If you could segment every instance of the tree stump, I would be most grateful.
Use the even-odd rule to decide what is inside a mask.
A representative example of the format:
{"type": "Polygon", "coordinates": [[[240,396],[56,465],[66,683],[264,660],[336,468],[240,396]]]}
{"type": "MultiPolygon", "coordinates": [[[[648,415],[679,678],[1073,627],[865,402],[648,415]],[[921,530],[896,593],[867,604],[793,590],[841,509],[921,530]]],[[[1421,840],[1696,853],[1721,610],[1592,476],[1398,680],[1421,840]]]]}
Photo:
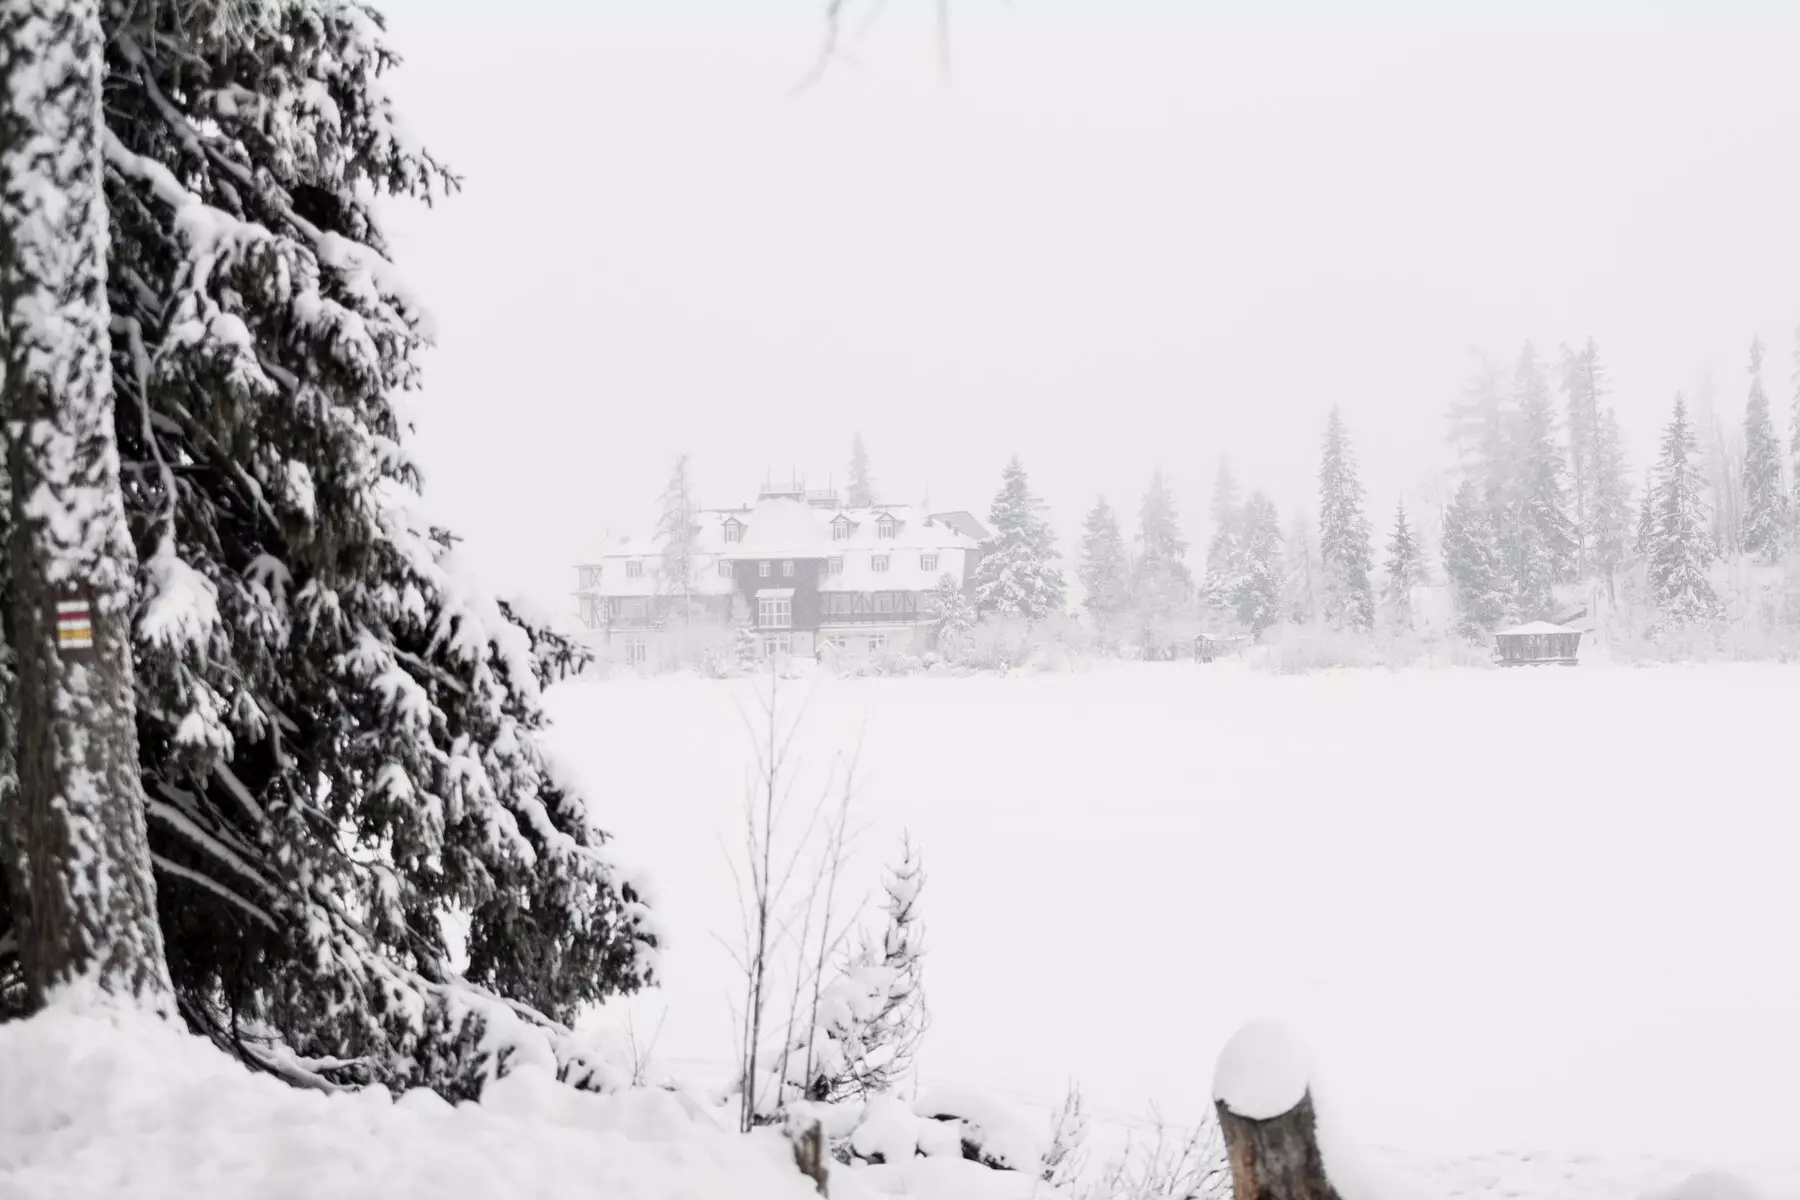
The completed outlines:
{"type": "Polygon", "coordinates": [[[787,1123],[786,1134],[792,1144],[796,1165],[800,1172],[813,1180],[820,1196],[828,1196],[828,1157],[822,1125],[817,1117],[791,1117],[787,1123]]]}
{"type": "Polygon", "coordinates": [[[1260,1021],[1243,1026],[1223,1048],[1214,1075],[1214,1100],[1233,1179],[1234,1200],[1340,1200],[1328,1178],[1316,1134],[1316,1116],[1311,1089],[1311,1053],[1288,1029],[1276,1022],[1260,1021]]]}
{"type": "Polygon", "coordinates": [[[1316,1117],[1310,1093],[1306,1093],[1292,1109],[1266,1120],[1237,1115],[1223,1098],[1215,1103],[1227,1150],[1233,1182],[1234,1200],[1340,1200],[1326,1173],[1316,1136],[1316,1117]]]}

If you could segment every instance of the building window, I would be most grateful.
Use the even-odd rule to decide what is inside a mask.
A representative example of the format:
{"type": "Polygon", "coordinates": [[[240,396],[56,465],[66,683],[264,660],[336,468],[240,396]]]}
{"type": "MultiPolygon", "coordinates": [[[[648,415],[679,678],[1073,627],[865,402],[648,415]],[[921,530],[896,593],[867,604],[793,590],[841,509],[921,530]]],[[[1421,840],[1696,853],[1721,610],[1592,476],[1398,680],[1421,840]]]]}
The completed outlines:
{"type": "Polygon", "coordinates": [[[795,575],[795,566],[793,560],[784,560],[782,566],[782,577],[791,578],[795,575]]]}
{"type": "Polygon", "coordinates": [[[896,522],[891,518],[883,518],[878,523],[878,537],[888,539],[895,537],[896,533],[896,522]]]}
{"type": "Polygon", "coordinates": [[[763,654],[767,657],[785,657],[791,654],[792,642],[791,635],[787,634],[767,635],[762,638],[762,644],[763,654]]]}
{"type": "Polygon", "coordinates": [[[934,572],[938,570],[938,554],[922,554],[920,557],[920,567],[922,571],[929,572],[934,572]]]}
{"type": "Polygon", "coordinates": [[[836,556],[828,559],[828,575],[838,575],[842,574],[844,567],[844,560],[842,556],[836,556]]]}
{"type": "Polygon", "coordinates": [[[758,574],[759,578],[768,578],[771,574],[771,564],[766,561],[758,562],[758,574]]]}
{"type": "Polygon", "coordinates": [[[734,574],[732,561],[724,560],[718,564],[719,573],[720,577],[728,579],[733,578],[734,574]]]}
{"type": "Polygon", "coordinates": [[[828,612],[834,615],[847,615],[853,612],[852,598],[848,593],[835,592],[827,594],[828,612]]]}
{"type": "Polygon", "coordinates": [[[724,542],[729,543],[741,543],[744,526],[739,522],[733,519],[726,522],[723,527],[724,542]]]}
{"type": "Polygon", "coordinates": [[[625,661],[627,665],[638,666],[645,664],[647,660],[647,646],[644,640],[634,638],[626,641],[625,646],[625,661]]]}
{"type": "Polygon", "coordinates": [[[758,627],[782,629],[790,628],[792,624],[791,607],[791,599],[786,597],[759,597],[758,602],[758,627]]]}
{"type": "Polygon", "coordinates": [[[884,573],[888,571],[889,567],[889,556],[884,554],[882,555],[874,555],[871,559],[871,570],[877,573],[884,573]]]}
{"type": "Polygon", "coordinates": [[[868,639],[869,653],[880,653],[886,651],[888,644],[888,635],[884,633],[870,635],[868,639]]]}
{"type": "Polygon", "coordinates": [[[647,618],[648,612],[646,599],[641,598],[632,598],[616,601],[618,616],[624,620],[641,621],[647,618]]]}
{"type": "Polygon", "coordinates": [[[636,560],[626,562],[625,571],[626,578],[634,579],[643,577],[643,562],[636,560]]]}
{"type": "Polygon", "coordinates": [[[890,613],[894,611],[894,597],[892,593],[883,592],[875,594],[875,611],[879,613],[890,613]]]}

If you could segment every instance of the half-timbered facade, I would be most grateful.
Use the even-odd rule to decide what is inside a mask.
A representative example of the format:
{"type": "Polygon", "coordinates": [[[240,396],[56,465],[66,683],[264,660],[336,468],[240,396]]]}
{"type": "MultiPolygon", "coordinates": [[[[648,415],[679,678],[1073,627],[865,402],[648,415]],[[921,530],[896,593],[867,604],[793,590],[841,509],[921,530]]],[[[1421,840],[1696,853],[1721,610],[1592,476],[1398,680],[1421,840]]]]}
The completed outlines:
{"type": "Polygon", "coordinates": [[[576,599],[580,620],[609,657],[633,665],[659,665],[675,636],[696,622],[753,628],[763,654],[812,655],[826,650],[849,655],[921,649],[930,616],[928,596],[945,576],[967,588],[987,532],[968,512],[928,512],[911,504],[846,509],[834,494],[765,488],[753,505],[698,513],[686,581],[653,539],[616,539],[578,567],[576,599]]]}

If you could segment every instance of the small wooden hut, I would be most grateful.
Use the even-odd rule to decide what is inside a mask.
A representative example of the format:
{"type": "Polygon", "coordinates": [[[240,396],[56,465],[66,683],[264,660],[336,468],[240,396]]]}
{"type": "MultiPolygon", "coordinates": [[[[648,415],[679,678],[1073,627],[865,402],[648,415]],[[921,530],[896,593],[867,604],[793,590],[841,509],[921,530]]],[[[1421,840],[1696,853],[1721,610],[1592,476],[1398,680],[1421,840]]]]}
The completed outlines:
{"type": "Polygon", "coordinates": [[[1555,664],[1570,666],[1577,665],[1581,630],[1547,622],[1539,621],[1496,632],[1494,636],[1494,658],[1501,666],[1513,666],[1555,664]]]}
{"type": "Polygon", "coordinates": [[[1201,633],[1194,638],[1194,660],[1199,663],[1209,663],[1228,655],[1239,655],[1250,639],[1241,635],[1232,635],[1201,633]]]}

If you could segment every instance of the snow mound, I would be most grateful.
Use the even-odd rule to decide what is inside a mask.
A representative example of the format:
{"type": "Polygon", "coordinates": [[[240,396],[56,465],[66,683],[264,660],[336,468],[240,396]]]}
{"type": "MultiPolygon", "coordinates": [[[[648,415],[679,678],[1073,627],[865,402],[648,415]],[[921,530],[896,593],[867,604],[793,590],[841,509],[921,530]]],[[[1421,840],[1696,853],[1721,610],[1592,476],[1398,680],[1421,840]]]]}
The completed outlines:
{"type": "MultiPolygon", "coordinates": [[[[1049,1140],[1049,1128],[1041,1115],[1022,1105],[1014,1104],[972,1089],[942,1085],[925,1089],[913,1103],[913,1111],[919,1118],[960,1126],[959,1144],[964,1141],[974,1148],[982,1161],[1007,1169],[1035,1174],[1039,1171],[1049,1140]]],[[[934,1136],[921,1129],[917,1140],[928,1155],[941,1152],[942,1134],[934,1136]]]]}
{"type": "Polygon", "coordinates": [[[1311,1076],[1311,1055],[1302,1042],[1283,1024],[1266,1020],[1247,1023],[1228,1041],[1219,1056],[1214,1073],[1214,1098],[1238,1115],[1255,1120],[1267,1120],[1292,1110],[1307,1095],[1311,1076]]]}
{"type": "Polygon", "coordinates": [[[851,1149],[861,1158],[889,1163],[902,1163],[914,1157],[918,1148],[919,1134],[919,1119],[903,1100],[891,1096],[883,1096],[870,1100],[851,1139],[851,1149]]]}
{"type": "Polygon", "coordinates": [[[605,1096],[567,1088],[537,1066],[526,1066],[488,1086],[482,1102],[451,1105],[427,1090],[392,1097],[382,1088],[330,1095],[298,1090],[247,1070],[214,1046],[143,1012],[66,999],[29,1020],[0,1024],[0,1194],[9,1200],[125,1196],[140,1200],[234,1200],[262,1195],[294,1200],[475,1200],[604,1197],[608,1200],[672,1200],[702,1196],[765,1200],[817,1200],[811,1183],[795,1170],[789,1145],[776,1132],[747,1138],[725,1130],[672,1092],[631,1091],[605,1096]]]}
{"type": "Polygon", "coordinates": [[[1727,1172],[1715,1170],[1707,1170],[1691,1174],[1674,1186],[1650,1193],[1647,1200],[1758,1200],[1760,1192],[1747,1181],[1727,1172]]]}

